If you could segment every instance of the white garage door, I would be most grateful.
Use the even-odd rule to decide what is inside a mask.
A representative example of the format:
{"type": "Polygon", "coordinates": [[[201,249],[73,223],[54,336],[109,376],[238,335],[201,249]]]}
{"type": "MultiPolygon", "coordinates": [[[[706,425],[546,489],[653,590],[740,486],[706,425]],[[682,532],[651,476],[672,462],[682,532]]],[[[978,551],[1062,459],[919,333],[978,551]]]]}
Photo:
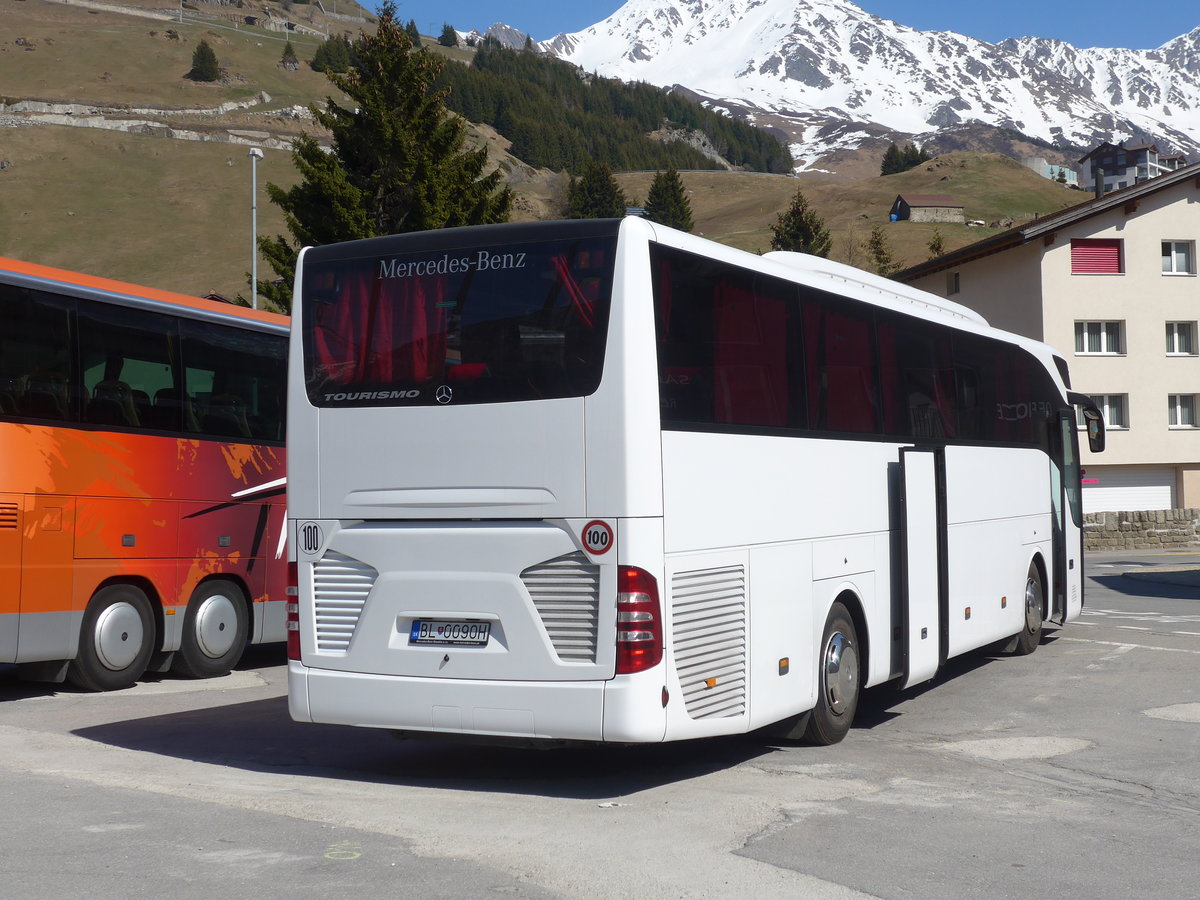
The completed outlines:
{"type": "Polygon", "coordinates": [[[1159,510],[1175,508],[1175,471],[1173,467],[1104,467],[1088,466],[1084,476],[1083,503],[1084,512],[1159,510]]]}

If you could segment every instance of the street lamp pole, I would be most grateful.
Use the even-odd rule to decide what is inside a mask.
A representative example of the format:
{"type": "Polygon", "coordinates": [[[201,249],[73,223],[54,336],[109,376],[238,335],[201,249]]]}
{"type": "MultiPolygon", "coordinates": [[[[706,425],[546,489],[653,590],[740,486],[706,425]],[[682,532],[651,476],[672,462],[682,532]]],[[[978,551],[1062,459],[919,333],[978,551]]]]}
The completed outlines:
{"type": "Polygon", "coordinates": [[[251,162],[252,178],[251,217],[252,227],[251,268],[250,289],[252,300],[252,307],[257,310],[257,203],[256,168],[258,160],[263,158],[263,151],[259,148],[253,147],[248,151],[251,162]]]}

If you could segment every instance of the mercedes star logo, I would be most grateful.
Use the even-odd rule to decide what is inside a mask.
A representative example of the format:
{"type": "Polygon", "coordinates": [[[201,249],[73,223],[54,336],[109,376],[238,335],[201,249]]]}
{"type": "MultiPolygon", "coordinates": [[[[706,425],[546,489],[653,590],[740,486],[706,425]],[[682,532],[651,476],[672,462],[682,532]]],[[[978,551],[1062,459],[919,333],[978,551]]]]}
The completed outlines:
{"type": "Polygon", "coordinates": [[[453,396],[453,391],[448,385],[442,385],[437,388],[435,395],[436,400],[441,404],[445,404],[450,402],[453,396]]]}

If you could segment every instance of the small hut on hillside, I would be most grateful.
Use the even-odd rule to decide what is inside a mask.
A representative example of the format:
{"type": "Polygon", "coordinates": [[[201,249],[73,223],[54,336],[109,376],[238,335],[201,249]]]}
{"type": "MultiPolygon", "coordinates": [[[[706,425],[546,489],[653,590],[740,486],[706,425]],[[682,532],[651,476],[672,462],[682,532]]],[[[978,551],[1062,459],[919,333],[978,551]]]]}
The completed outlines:
{"type": "Polygon", "coordinates": [[[891,210],[890,216],[893,221],[904,220],[927,223],[934,222],[941,222],[962,224],[966,222],[963,204],[951,195],[945,194],[903,194],[897,196],[891,210]]]}

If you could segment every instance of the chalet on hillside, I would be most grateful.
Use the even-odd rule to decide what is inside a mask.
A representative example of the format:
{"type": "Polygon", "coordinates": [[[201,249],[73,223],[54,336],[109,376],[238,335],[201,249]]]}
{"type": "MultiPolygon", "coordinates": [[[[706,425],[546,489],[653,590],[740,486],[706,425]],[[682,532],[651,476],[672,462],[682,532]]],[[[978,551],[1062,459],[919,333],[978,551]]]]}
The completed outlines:
{"type": "Polygon", "coordinates": [[[897,196],[891,209],[890,218],[894,221],[905,220],[924,223],[939,222],[965,224],[964,205],[951,195],[945,194],[903,194],[897,196]]]}

